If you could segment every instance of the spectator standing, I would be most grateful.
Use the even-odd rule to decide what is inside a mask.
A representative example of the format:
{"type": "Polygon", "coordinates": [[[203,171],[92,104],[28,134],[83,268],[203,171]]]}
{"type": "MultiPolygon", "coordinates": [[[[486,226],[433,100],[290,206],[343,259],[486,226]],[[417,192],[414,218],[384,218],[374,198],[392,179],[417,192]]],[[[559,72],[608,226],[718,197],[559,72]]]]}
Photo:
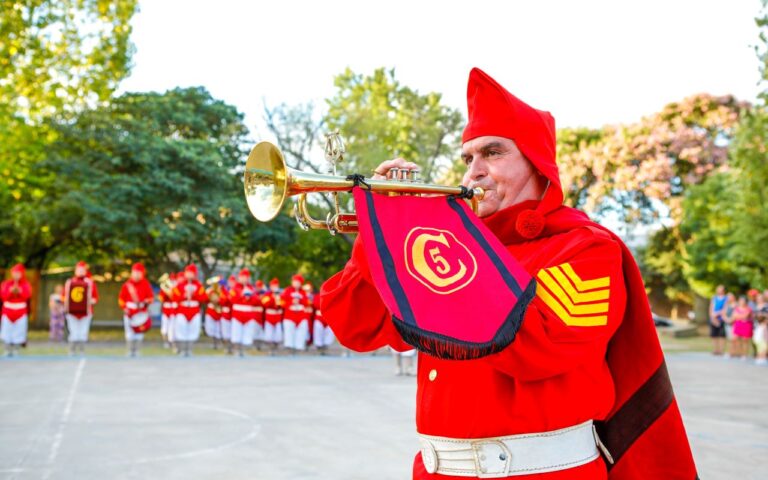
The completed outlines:
{"type": "Polygon", "coordinates": [[[63,297],[63,284],[58,284],[54,286],[54,291],[49,298],[49,311],[50,315],[49,322],[49,340],[55,342],[62,342],[64,338],[65,324],[65,309],[63,297]]]}
{"type": "Polygon", "coordinates": [[[714,355],[722,355],[725,349],[726,335],[726,306],[728,298],[723,284],[716,287],[716,292],[710,302],[709,315],[710,337],[712,338],[714,355]]]}
{"type": "Polygon", "coordinates": [[[752,311],[745,296],[741,296],[733,311],[732,317],[733,331],[733,345],[731,353],[735,357],[741,357],[746,359],[749,351],[749,347],[753,334],[752,311]]]}

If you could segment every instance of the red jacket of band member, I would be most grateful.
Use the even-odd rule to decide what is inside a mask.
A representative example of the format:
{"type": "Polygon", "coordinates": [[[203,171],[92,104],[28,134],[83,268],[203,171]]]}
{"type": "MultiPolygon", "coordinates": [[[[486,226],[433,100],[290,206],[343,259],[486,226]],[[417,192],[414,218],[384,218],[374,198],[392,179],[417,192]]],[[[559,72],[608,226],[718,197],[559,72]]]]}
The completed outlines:
{"type": "Polygon", "coordinates": [[[122,286],[118,298],[119,307],[124,310],[130,317],[138,312],[146,312],[149,306],[152,302],[154,298],[154,293],[149,282],[145,279],[135,282],[129,278],[122,286]]]}
{"type": "MultiPolygon", "coordinates": [[[[515,341],[502,352],[478,360],[464,361],[442,360],[420,353],[418,360],[416,415],[417,431],[424,434],[458,438],[478,438],[547,431],[575,425],[590,419],[605,419],[614,404],[614,384],[605,358],[607,343],[623,318],[626,301],[626,293],[622,270],[620,246],[607,233],[591,228],[578,228],[562,234],[508,245],[508,250],[537,281],[537,295],[529,305],[515,341]],[[583,327],[583,312],[604,311],[590,321],[583,327]],[[587,291],[592,284],[607,284],[599,295],[587,291]],[[544,270],[545,281],[538,276],[544,270]]],[[[369,351],[388,345],[400,351],[411,349],[399,336],[386,309],[373,285],[360,239],[354,245],[351,258],[343,270],[328,280],[321,289],[321,306],[324,317],[342,344],[356,351],[369,351]]],[[[603,461],[599,460],[575,469],[525,477],[546,480],[582,479],[599,480],[606,477],[603,461]]],[[[443,477],[426,473],[417,454],[414,479],[435,479],[443,477]]],[[[477,305],[478,322],[482,319],[482,305],[477,305]]]]}
{"type": "Polygon", "coordinates": [[[244,323],[254,320],[258,320],[259,314],[256,307],[261,305],[259,297],[254,286],[250,284],[243,285],[239,283],[229,290],[229,300],[231,304],[231,319],[244,323]]]}
{"type": "Polygon", "coordinates": [[[158,298],[161,303],[161,314],[169,317],[175,315],[176,311],[176,303],[173,297],[172,292],[169,293],[161,290],[158,295],[158,298]]]}
{"type": "Polygon", "coordinates": [[[0,284],[0,301],[2,301],[2,311],[0,315],[7,317],[10,321],[14,322],[28,314],[29,308],[29,301],[31,297],[31,287],[29,283],[25,278],[16,283],[14,280],[6,280],[0,284]]]}
{"type": "Polygon", "coordinates": [[[296,289],[290,285],[281,294],[280,299],[283,310],[283,319],[295,322],[300,322],[304,320],[308,320],[309,316],[305,308],[310,305],[310,301],[306,293],[301,289],[296,289]]]}
{"type": "Polygon", "coordinates": [[[314,321],[320,322],[323,326],[327,326],[327,322],[323,318],[322,310],[320,307],[320,296],[319,292],[314,295],[312,300],[313,308],[313,315],[314,321]]]}
{"type": "Polygon", "coordinates": [[[180,282],[173,290],[173,299],[176,304],[176,315],[183,315],[186,320],[191,321],[197,315],[201,313],[202,306],[208,299],[207,295],[203,286],[198,280],[194,279],[190,281],[185,279],[180,282]]]}
{"type": "Polygon", "coordinates": [[[261,303],[264,308],[265,322],[274,325],[281,324],[283,317],[283,311],[280,305],[280,295],[268,290],[261,298],[261,303]]]}
{"type": "Polygon", "coordinates": [[[228,287],[223,287],[221,296],[219,300],[219,303],[221,307],[221,319],[227,321],[231,321],[231,311],[230,290],[228,287]]]}

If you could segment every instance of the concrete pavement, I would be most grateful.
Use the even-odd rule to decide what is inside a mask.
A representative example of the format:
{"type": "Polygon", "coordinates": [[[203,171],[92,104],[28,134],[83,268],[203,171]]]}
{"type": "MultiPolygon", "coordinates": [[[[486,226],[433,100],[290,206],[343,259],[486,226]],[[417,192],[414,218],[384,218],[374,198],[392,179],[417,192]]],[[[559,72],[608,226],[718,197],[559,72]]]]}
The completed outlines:
{"type": "MultiPolygon", "coordinates": [[[[410,479],[411,460],[418,447],[413,427],[415,380],[411,377],[394,377],[392,360],[386,357],[249,357],[245,359],[203,356],[188,359],[169,357],[126,358],[116,357],[67,358],[30,357],[0,361],[0,479],[232,479],[410,479]]],[[[768,438],[768,369],[698,353],[675,353],[667,360],[703,480],[728,479],[750,480],[767,478],[768,438]]]]}

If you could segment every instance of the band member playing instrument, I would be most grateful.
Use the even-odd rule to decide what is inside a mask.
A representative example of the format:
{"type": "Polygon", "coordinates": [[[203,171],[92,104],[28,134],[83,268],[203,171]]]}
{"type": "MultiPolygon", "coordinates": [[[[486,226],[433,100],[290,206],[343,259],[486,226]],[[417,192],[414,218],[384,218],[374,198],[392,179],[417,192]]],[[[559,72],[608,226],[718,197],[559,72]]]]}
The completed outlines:
{"type": "Polygon", "coordinates": [[[230,291],[229,299],[231,304],[232,313],[231,338],[232,343],[238,354],[242,358],[245,354],[245,348],[253,345],[254,339],[257,332],[257,312],[256,307],[261,305],[260,300],[254,286],[250,282],[251,275],[249,270],[243,268],[239,273],[237,278],[238,282],[233,290],[230,291]]]}
{"type": "Polygon", "coordinates": [[[265,310],[261,300],[262,296],[267,292],[264,282],[258,278],[254,284],[257,297],[259,301],[255,303],[256,313],[256,331],[254,335],[254,342],[258,351],[260,351],[262,346],[265,342],[264,338],[265,334],[265,310]]]}
{"type": "Polygon", "coordinates": [[[151,320],[149,316],[148,309],[154,298],[154,293],[149,282],[145,277],[146,271],[142,263],[137,262],[132,266],[129,279],[122,286],[118,298],[118,303],[124,314],[123,320],[125,335],[128,351],[128,356],[133,357],[138,356],[145,332],[151,327],[151,320]]]}
{"type": "Polygon", "coordinates": [[[174,299],[177,304],[177,311],[174,321],[174,338],[179,350],[179,354],[185,357],[191,356],[193,343],[199,339],[202,323],[202,306],[207,300],[205,289],[198,279],[198,268],[193,264],[185,266],[183,279],[174,290],[174,299]]]}
{"type": "Polygon", "coordinates": [[[26,278],[26,271],[24,265],[20,263],[11,268],[11,278],[0,284],[0,299],[2,306],[0,313],[0,336],[6,347],[6,355],[10,357],[18,354],[20,348],[27,340],[29,305],[31,294],[31,287],[26,278]]]}
{"type": "Polygon", "coordinates": [[[312,339],[314,345],[322,355],[326,355],[328,347],[334,342],[334,335],[330,327],[323,317],[322,311],[320,307],[320,297],[319,293],[313,293],[312,284],[308,283],[304,286],[308,288],[308,295],[310,296],[312,304],[312,339]]]}
{"type": "Polygon", "coordinates": [[[213,278],[212,283],[206,291],[208,297],[208,301],[206,305],[204,324],[204,329],[207,336],[213,340],[213,348],[217,350],[221,341],[221,326],[222,304],[223,292],[222,287],[219,283],[219,278],[213,278]]]}
{"type": "MultiPolygon", "coordinates": [[[[375,218],[369,203],[359,205],[358,198],[384,205],[383,196],[357,191],[356,208],[368,208],[363,231],[378,234],[364,246],[359,236],[347,266],[323,285],[321,303],[324,315],[342,344],[358,351],[371,351],[388,344],[398,351],[420,348],[418,363],[416,424],[422,447],[414,462],[413,478],[418,480],[464,477],[508,477],[549,480],[638,480],[643,479],[692,480],[698,476],[669,380],[639,271],[628,249],[613,233],[590,221],[584,213],[562,206],[563,196],[556,160],[555,123],[551,114],[528,106],[478,69],[471,70],[467,95],[469,119],[463,134],[462,157],[466,165],[463,186],[486,191],[479,204],[480,223],[452,198],[441,202],[455,231],[419,231],[401,244],[386,245],[386,230],[373,230],[385,223],[395,230],[400,217],[375,218]],[[495,350],[495,343],[474,343],[498,305],[476,304],[471,323],[458,321],[440,309],[451,298],[461,298],[463,288],[479,288],[471,282],[493,281],[500,298],[510,299],[511,313],[502,324],[501,350],[495,350]],[[453,337],[433,335],[445,326],[453,328],[453,337]],[[405,265],[388,263],[396,253],[405,257],[405,265]],[[492,266],[473,278],[477,263],[492,266]],[[458,238],[479,248],[472,252],[458,238]],[[388,313],[403,306],[398,317],[388,313]],[[505,258],[503,264],[490,261],[505,258]]],[[[392,168],[411,170],[417,166],[400,158],[380,163],[373,179],[383,179],[392,168]]],[[[405,198],[398,205],[434,200],[405,198]]]]}
{"type": "Polygon", "coordinates": [[[237,284],[237,280],[234,275],[230,275],[227,280],[227,284],[224,288],[220,302],[222,306],[221,325],[221,332],[222,340],[225,345],[227,354],[231,355],[233,352],[233,346],[231,340],[231,327],[232,317],[231,308],[232,306],[230,297],[237,284]]]}
{"type": "Polygon", "coordinates": [[[173,295],[173,290],[184,275],[181,273],[172,273],[168,274],[168,281],[161,283],[158,298],[161,303],[161,334],[165,348],[174,347],[173,332],[173,327],[174,319],[176,314],[177,304],[174,300],[173,295]]]}
{"type": "Polygon", "coordinates": [[[309,320],[305,309],[310,303],[308,298],[302,287],[304,280],[300,274],[296,274],[292,276],[291,285],[283,291],[280,298],[283,311],[283,325],[284,347],[294,352],[298,351],[302,351],[306,349],[309,325],[309,320]]]}
{"type": "Polygon", "coordinates": [[[93,316],[93,306],[98,302],[98,290],[88,271],[88,266],[83,260],[76,264],[73,277],[66,281],[64,289],[65,314],[69,335],[70,355],[75,354],[78,350],[83,354],[84,346],[87,341],[93,316]]]}
{"type": "Polygon", "coordinates": [[[264,308],[265,316],[264,340],[269,346],[271,355],[273,356],[279,345],[283,340],[283,332],[282,328],[283,312],[280,303],[280,287],[278,278],[273,278],[269,284],[269,290],[261,297],[261,301],[264,308]]]}

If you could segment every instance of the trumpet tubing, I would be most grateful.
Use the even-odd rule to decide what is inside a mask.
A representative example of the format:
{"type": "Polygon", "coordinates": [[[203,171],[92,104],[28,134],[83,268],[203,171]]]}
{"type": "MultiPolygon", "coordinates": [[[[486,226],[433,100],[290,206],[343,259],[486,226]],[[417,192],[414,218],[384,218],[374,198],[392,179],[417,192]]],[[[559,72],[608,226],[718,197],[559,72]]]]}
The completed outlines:
{"type": "MultiPolygon", "coordinates": [[[[279,148],[269,142],[261,142],[254,147],[248,157],[244,174],[244,191],[249,210],[256,219],[262,222],[271,221],[278,215],[288,197],[299,196],[294,212],[298,222],[305,229],[325,229],[335,233],[349,233],[357,231],[357,221],[354,214],[337,211],[324,220],[313,219],[309,213],[306,195],[310,193],[329,192],[335,195],[339,192],[350,192],[356,184],[354,180],[340,176],[299,171],[288,167],[279,148]]],[[[365,183],[372,191],[384,193],[417,195],[422,194],[465,195],[469,190],[460,186],[448,186],[416,182],[405,170],[397,173],[398,179],[382,180],[365,178],[365,183]]],[[[474,211],[484,193],[482,189],[476,188],[469,191],[474,211]]]]}

